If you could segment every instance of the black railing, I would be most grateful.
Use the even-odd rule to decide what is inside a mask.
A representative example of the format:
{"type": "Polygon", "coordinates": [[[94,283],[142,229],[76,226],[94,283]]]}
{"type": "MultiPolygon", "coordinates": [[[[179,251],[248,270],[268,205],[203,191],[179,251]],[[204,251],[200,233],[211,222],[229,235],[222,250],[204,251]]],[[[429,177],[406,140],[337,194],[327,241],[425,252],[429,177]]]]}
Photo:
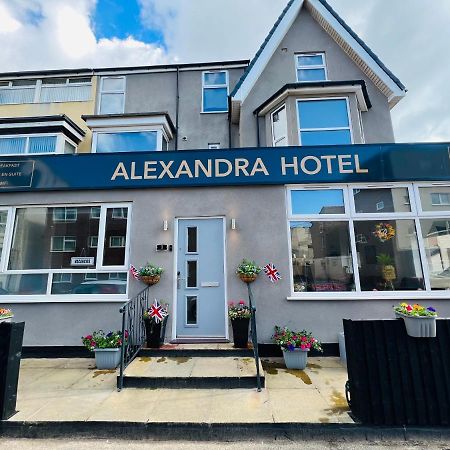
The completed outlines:
{"type": "Polygon", "coordinates": [[[254,306],[253,296],[251,288],[250,283],[247,283],[248,292],[249,300],[249,305],[251,312],[251,317],[250,322],[252,343],[253,345],[253,350],[256,367],[257,389],[259,393],[261,390],[260,365],[258,346],[257,330],[256,321],[256,306],[254,306]]]}
{"type": "Polygon", "coordinates": [[[120,369],[118,387],[119,391],[123,388],[123,377],[125,369],[133,360],[144,345],[146,338],[145,327],[143,318],[144,312],[149,306],[149,286],[148,286],[132,299],[128,301],[121,307],[120,312],[122,315],[122,336],[125,336],[122,340],[120,369]]]}

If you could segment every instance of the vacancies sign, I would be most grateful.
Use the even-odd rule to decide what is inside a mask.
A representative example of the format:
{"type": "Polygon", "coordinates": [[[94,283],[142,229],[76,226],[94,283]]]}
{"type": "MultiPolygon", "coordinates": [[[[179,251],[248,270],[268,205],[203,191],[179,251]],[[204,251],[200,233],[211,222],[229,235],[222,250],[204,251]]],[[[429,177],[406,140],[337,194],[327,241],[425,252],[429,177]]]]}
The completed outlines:
{"type": "Polygon", "coordinates": [[[301,184],[318,183],[390,182],[401,181],[450,181],[449,144],[381,144],[377,145],[363,145],[304,147],[250,148],[136,153],[118,153],[36,156],[20,160],[20,157],[2,158],[3,170],[0,174],[0,191],[78,190],[170,187],[301,184]]]}

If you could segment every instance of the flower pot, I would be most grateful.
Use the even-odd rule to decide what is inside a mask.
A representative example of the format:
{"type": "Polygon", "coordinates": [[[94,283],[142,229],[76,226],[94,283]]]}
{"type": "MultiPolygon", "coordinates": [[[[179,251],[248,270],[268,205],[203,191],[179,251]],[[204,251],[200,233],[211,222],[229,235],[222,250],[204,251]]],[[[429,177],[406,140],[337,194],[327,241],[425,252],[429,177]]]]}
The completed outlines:
{"type": "Polygon", "coordinates": [[[0,323],[5,322],[3,323],[8,323],[12,322],[13,316],[8,316],[10,317],[6,317],[0,318],[0,323]]]}
{"type": "Polygon", "coordinates": [[[153,285],[157,284],[160,280],[160,275],[149,276],[147,275],[142,275],[144,276],[140,276],[140,279],[146,284],[150,286],[153,285]]]}
{"type": "Polygon", "coordinates": [[[250,283],[254,282],[257,278],[258,275],[256,274],[252,274],[250,275],[239,273],[239,277],[242,281],[246,283],[250,283]]]}
{"type": "Polygon", "coordinates": [[[233,333],[234,348],[247,348],[248,346],[249,323],[250,319],[248,318],[240,318],[238,319],[231,320],[231,322],[233,333]]]}
{"type": "Polygon", "coordinates": [[[113,348],[109,349],[94,349],[95,355],[96,367],[101,370],[110,369],[115,369],[119,365],[121,356],[120,348],[113,348]]]}
{"type": "Polygon", "coordinates": [[[287,350],[283,350],[283,355],[286,367],[289,369],[294,369],[303,370],[306,368],[307,362],[308,350],[304,350],[300,348],[296,348],[291,351],[287,350]]]}
{"type": "Polygon", "coordinates": [[[144,319],[144,321],[146,332],[146,344],[148,348],[159,348],[161,345],[161,332],[162,322],[157,323],[153,320],[148,319],[144,319]]]}
{"type": "Polygon", "coordinates": [[[408,335],[412,337],[436,337],[436,317],[424,316],[411,316],[405,315],[396,311],[395,313],[398,318],[402,318],[404,321],[406,329],[408,335]]]}

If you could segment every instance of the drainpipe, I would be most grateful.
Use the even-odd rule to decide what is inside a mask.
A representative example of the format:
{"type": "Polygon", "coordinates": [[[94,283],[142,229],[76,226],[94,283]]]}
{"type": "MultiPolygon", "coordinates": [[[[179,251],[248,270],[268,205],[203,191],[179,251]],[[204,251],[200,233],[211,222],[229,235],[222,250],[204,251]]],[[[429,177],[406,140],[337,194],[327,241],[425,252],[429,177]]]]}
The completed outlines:
{"type": "Polygon", "coordinates": [[[257,147],[260,147],[260,137],[259,122],[259,117],[258,113],[255,114],[256,124],[256,133],[257,143],[257,147]]]}
{"type": "Polygon", "coordinates": [[[179,93],[179,66],[177,66],[176,73],[176,118],[175,129],[176,127],[175,134],[175,150],[178,150],[178,143],[179,135],[178,131],[179,125],[179,98],[180,100],[179,93]]]}
{"type": "Polygon", "coordinates": [[[228,144],[229,142],[228,148],[231,148],[231,141],[232,137],[231,128],[231,98],[232,97],[228,96],[228,112],[229,110],[228,117],[228,144]]]}

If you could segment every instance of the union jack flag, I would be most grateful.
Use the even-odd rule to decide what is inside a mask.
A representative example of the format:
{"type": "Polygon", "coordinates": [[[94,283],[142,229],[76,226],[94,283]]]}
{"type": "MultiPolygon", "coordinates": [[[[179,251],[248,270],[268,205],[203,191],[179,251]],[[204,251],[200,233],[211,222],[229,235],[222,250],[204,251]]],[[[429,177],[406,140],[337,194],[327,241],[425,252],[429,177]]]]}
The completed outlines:
{"type": "Polygon", "coordinates": [[[140,278],[138,270],[132,265],[130,265],[130,272],[133,278],[137,280],[141,279],[140,278]]]}
{"type": "Polygon", "coordinates": [[[278,271],[274,265],[270,263],[263,267],[263,269],[265,273],[269,278],[272,283],[274,283],[282,279],[278,271]]]}
{"type": "Polygon", "coordinates": [[[155,299],[153,304],[150,306],[149,311],[149,315],[152,320],[153,318],[156,323],[157,323],[161,322],[168,314],[167,310],[155,299]]]}

